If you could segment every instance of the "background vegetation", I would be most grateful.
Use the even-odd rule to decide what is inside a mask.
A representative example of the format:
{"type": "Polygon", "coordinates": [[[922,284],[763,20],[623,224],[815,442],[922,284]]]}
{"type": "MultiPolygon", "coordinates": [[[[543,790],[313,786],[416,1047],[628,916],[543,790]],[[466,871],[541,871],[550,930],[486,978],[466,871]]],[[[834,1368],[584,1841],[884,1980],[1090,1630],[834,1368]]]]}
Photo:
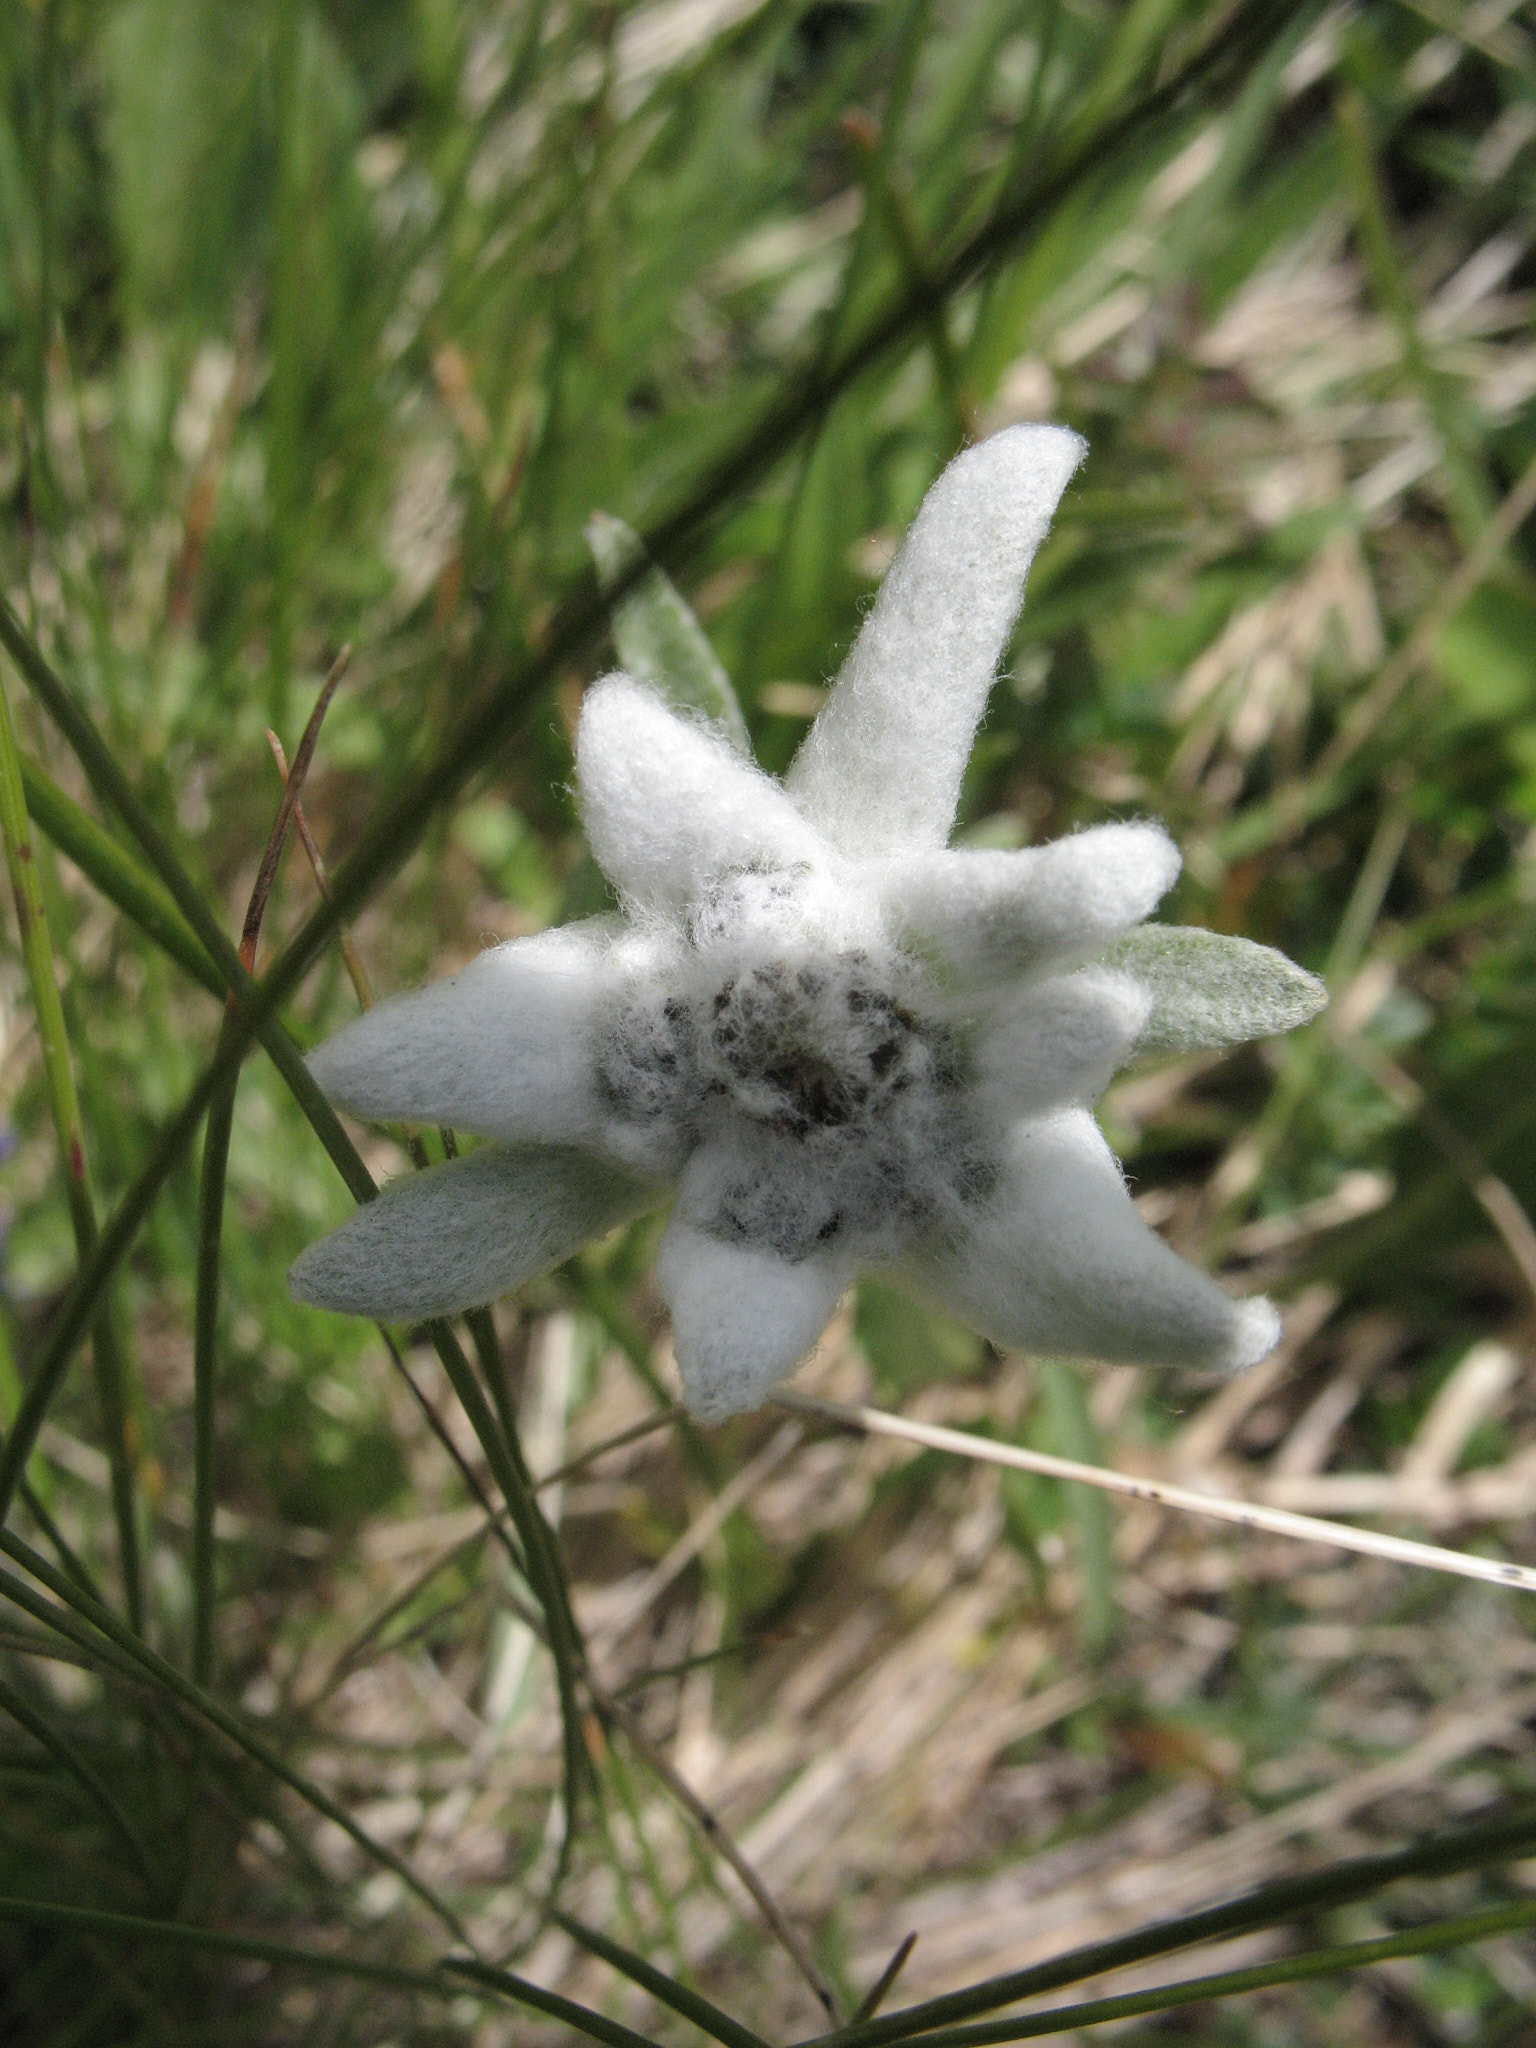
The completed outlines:
{"type": "Polygon", "coordinates": [[[1092,452],[1058,519],[973,762],[962,836],[1005,847],[1135,812],[1164,816],[1188,853],[1172,916],[1273,942],[1329,979],[1330,1012],[1288,1042],[1133,1073],[1103,1108],[1147,1215],[1193,1256],[1288,1306],[1279,1358],[1234,1386],[1005,1358],[875,1286],[860,1290],[801,1384],[1014,1441],[1535,1561],[1536,579],[1528,517],[1536,498],[1536,36],[1506,0],[1307,6],[1120,0],[0,0],[0,681],[0,794],[23,913],[0,941],[5,1136],[0,1488],[20,1488],[0,1548],[0,2033],[18,2043],[502,2044],[564,2029],[438,1959],[475,1952],[583,2005],[599,2039],[789,2038],[852,2016],[908,1930],[903,2000],[1036,1969],[920,2024],[1106,1996],[1137,2044],[1528,2042],[1535,1977],[1536,1614],[1527,1596],[1206,1526],[767,1412],[715,1433],[673,1419],[534,1497],[528,1485],[664,1404],[672,1371],[642,1223],[466,1332],[381,1334],[289,1301],[288,1260],[407,1155],[391,1138],[327,1125],[292,1058],[357,1002],[297,843],[279,873],[262,940],[290,1040],[256,1020],[219,1012],[282,786],[263,729],[293,750],[337,651],[354,649],[319,739],[305,804],[373,989],[388,993],[599,901],[569,798],[573,712],[608,655],[582,527],[601,508],[648,530],[736,681],[761,761],[787,762],[922,491],[965,438],[1020,417],[1070,421],[1092,452]],[[1136,1932],[1261,1883],[1283,1888],[1165,1938],[1136,1932]],[[1337,1862],[1449,1831],[1449,1845],[1341,1876],[1337,1862]],[[617,1972],[545,1909],[559,1906],[624,1945],[617,1972]],[[1235,1999],[1156,1988],[1235,1969],[1235,1999]]]}

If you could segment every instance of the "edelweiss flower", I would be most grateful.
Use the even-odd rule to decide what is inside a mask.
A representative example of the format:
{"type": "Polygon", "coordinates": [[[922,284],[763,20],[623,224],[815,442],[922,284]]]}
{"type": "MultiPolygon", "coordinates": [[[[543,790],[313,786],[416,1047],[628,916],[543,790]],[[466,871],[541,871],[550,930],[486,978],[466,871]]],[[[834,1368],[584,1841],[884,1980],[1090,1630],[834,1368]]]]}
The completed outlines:
{"type": "Polygon", "coordinates": [[[1142,1224],[1088,1105],[1136,1052],[1229,1043],[1300,1022],[1321,1004],[1320,985],[1268,948],[1141,923],[1176,878],[1180,856],[1159,825],[1115,822],[1024,852],[948,850],[962,775],[1032,557],[1083,448],[1071,432],[1037,425],[1002,432],[957,457],[928,495],[841,675],[782,785],[755,769],[722,727],[674,713],[653,690],[617,673],[588,691],[575,744],[581,802],[591,849],[621,897],[625,912],[497,947],[457,976],[372,1010],[319,1049],[310,1065],[329,1098],[360,1118],[447,1124],[496,1141],[456,1162],[398,1181],[293,1266],[294,1292],[316,1304],[390,1319],[449,1314],[509,1291],[676,1187],[657,1270],[689,1405],[710,1419],[755,1406],[814,1344],[847,1287],[865,1271],[889,1275],[1004,1344],[1107,1359],[1240,1370],[1270,1350],[1279,1322],[1267,1301],[1232,1301],[1142,1224]]]}

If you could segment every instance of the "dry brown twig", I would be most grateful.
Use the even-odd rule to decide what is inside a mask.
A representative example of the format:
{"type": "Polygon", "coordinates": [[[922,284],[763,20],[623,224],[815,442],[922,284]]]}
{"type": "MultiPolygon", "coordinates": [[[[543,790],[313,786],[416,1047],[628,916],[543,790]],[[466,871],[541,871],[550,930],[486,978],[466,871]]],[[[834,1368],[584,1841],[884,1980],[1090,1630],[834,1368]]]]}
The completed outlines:
{"type": "MultiPolygon", "coordinates": [[[[309,862],[317,888],[322,898],[329,900],[330,890],[328,869],[301,802],[295,800],[293,821],[309,862]]],[[[365,1010],[372,1007],[373,999],[370,979],[348,929],[342,924],[337,931],[338,944],[361,1008],[365,1010]]],[[[267,738],[285,786],[289,780],[291,772],[280,737],[268,727],[267,738]]]]}
{"type": "Polygon", "coordinates": [[[789,1391],[780,1391],[772,1400],[792,1412],[817,1417],[863,1433],[883,1435],[986,1462],[1085,1485],[1143,1501],[1313,1543],[1536,1593],[1536,1568],[1494,1560],[1310,1517],[1244,1500],[1207,1493],[988,1440],[959,1431],[923,1424],[865,1407],[856,1408],[789,1391]]]}
{"type": "Polygon", "coordinates": [[[305,728],[291,768],[284,774],[282,798],[252,891],[239,946],[240,959],[248,974],[254,971],[257,942],[284,845],[318,741],[322,724],[334,694],[350,663],[352,650],[349,642],[339,652],[328,673],[305,728]]]}
{"type": "Polygon", "coordinates": [[[678,1420],[683,1411],[674,1403],[663,1408],[572,1457],[560,1466],[534,1481],[535,1492],[561,1483],[608,1454],[656,1432],[678,1420]]]}

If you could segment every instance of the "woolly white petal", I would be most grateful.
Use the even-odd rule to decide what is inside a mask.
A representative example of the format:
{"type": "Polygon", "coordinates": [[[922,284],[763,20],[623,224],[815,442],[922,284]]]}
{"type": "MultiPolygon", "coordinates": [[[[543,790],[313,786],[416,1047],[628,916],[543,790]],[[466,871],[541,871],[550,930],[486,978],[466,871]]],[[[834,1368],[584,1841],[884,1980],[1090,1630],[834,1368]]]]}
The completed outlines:
{"type": "Polygon", "coordinates": [[[742,759],[723,734],[674,715],[653,692],[620,673],[599,681],[586,693],[576,740],[577,772],[587,836],[595,859],[621,893],[647,909],[675,909],[698,902],[715,880],[729,871],[763,863],[786,867],[817,862],[826,850],[776,782],[742,759]]]}
{"type": "Polygon", "coordinates": [[[815,1257],[791,1263],[767,1249],[719,1240],[675,1216],[663,1239],[657,1262],[658,1283],[672,1313],[675,1351],[688,1407],[710,1422],[757,1407],[772,1389],[817,1342],[851,1277],[844,1265],[815,1257]]]}
{"type": "Polygon", "coordinates": [[[1182,862],[1177,848],[1159,824],[1138,822],[1103,825],[1042,846],[1014,852],[945,850],[896,859],[887,865],[879,880],[882,905],[893,925],[906,939],[938,957],[963,979],[979,984],[1011,977],[1042,958],[1109,940],[1145,918],[1176,879],[1182,862]]]}
{"type": "Polygon", "coordinates": [[[1279,1339],[1279,1319],[1267,1300],[1232,1300],[1196,1269],[1177,1257],[1139,1218],[1113,1157],[1089,1114],[1075,1111],[1019,1127],[1012,1137],[998,1189],[976,1215],[969,1239],[956,1248],[938,1244],[915,1248],[897,1275],[1001,1344],[1108,1360],[1240,1371],[1257,1362],[1279,1339]]]}
{"type": "Polygon", "coordinates": [[[1144,1054],[1185,1052],[1228,1046],[1282,1033],[1308,1021],[1327,1004],[1326,985],[1276,950],[1250,941],[1197,928],[1149,926],[1126,934],[1105,954],[1108,961],[1140,982],[1152,997],[1151,1013],[1137,1051],[1144,1054]]]}
{"type": "Polygon", "coordinates": [[[556,1264],[657,1197],[655,1182],[571,1148],[488,1146],[464,1158],[394,1182],[335,1231],[304,1251],[289,1271],[293,1295],[324,1308],[390,1320],[443,1316],[488,1302],[556,1264]]]}
{"type": "Polygon", "coordinates": [[[577,1141],[595,1130],[598,1116],[590,1054],[590,1021],[618,978],[602,921],[593,920],[497,947],[474,960],[462,973],[374,1007],[329,1040],[308,1058],[311,1072],[331,1102],[361,1118],[443,1124],[485,1136],[577,1141]]]}
{"type": "Polygon", "coordinates": [[[790,770],[787,785],[803,812],[847,855],[943,845],[952,824],[963,774],[997,664],[1020,609],[1028,568],[1086,444],[1059,426],[1027,425],[1003,431],[958,455],[929,491],[846,663],[790,770]]]}
{"type": "Polygon", "coordinates": [[[1055,976],[1027,986],[988,1027],[978,1053],[978,1083],[985,1106],[1008,1122],[1094,1101],[1117,1070],[1131,1057],[1151,1009],[1151,996],[1129,976],[1097,967],[1066,976],[1055,976]]]}

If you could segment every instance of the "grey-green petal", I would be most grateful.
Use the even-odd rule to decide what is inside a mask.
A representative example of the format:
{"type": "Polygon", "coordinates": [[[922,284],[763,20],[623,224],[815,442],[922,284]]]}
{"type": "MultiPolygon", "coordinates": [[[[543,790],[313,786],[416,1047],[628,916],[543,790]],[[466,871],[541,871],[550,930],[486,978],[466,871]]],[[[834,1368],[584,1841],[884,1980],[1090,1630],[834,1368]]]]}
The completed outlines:
{"type": "MultiPolygon", "coordinates": [[[[732,683],[691,608],[664,573],[655,566],[646,572],[614,609],[610,628],[621,668],[656,691],[675,710],[701,712],[721,727],[744,755],[750,752],[748,735],[732,683]]],[[[635,561],[641,545],[637,536],[621,519],[596,511],[587,522],[586,536],[603,583],[609,585],[635,561]]]]}
{"type": "Polygon", "coordinates": [[[563,1145],[491,1145],[418,1174],[406,1174],[359,1207],[343,1225],[307,1248],[289,1270],[294,1297],[320,1307],[389,1321],[425,1319],[479,1306],[520,1286],[660,1198],[661,1185],[613,1161],[563,1145]]]}
{"type": "Polygon", "coordinates": [[[1286,1032],[1310,1020],[1327,1004],[1325,984],[1275,949],[1247,940],[1198,928],[1143,925],[1122,936],[1099,957],[1129,974],[1149,990],[1153,999],[1152,1012],[1136,1048],[1138,1055],[1182,1053],[1224,1047],[1286,1032]]]}

